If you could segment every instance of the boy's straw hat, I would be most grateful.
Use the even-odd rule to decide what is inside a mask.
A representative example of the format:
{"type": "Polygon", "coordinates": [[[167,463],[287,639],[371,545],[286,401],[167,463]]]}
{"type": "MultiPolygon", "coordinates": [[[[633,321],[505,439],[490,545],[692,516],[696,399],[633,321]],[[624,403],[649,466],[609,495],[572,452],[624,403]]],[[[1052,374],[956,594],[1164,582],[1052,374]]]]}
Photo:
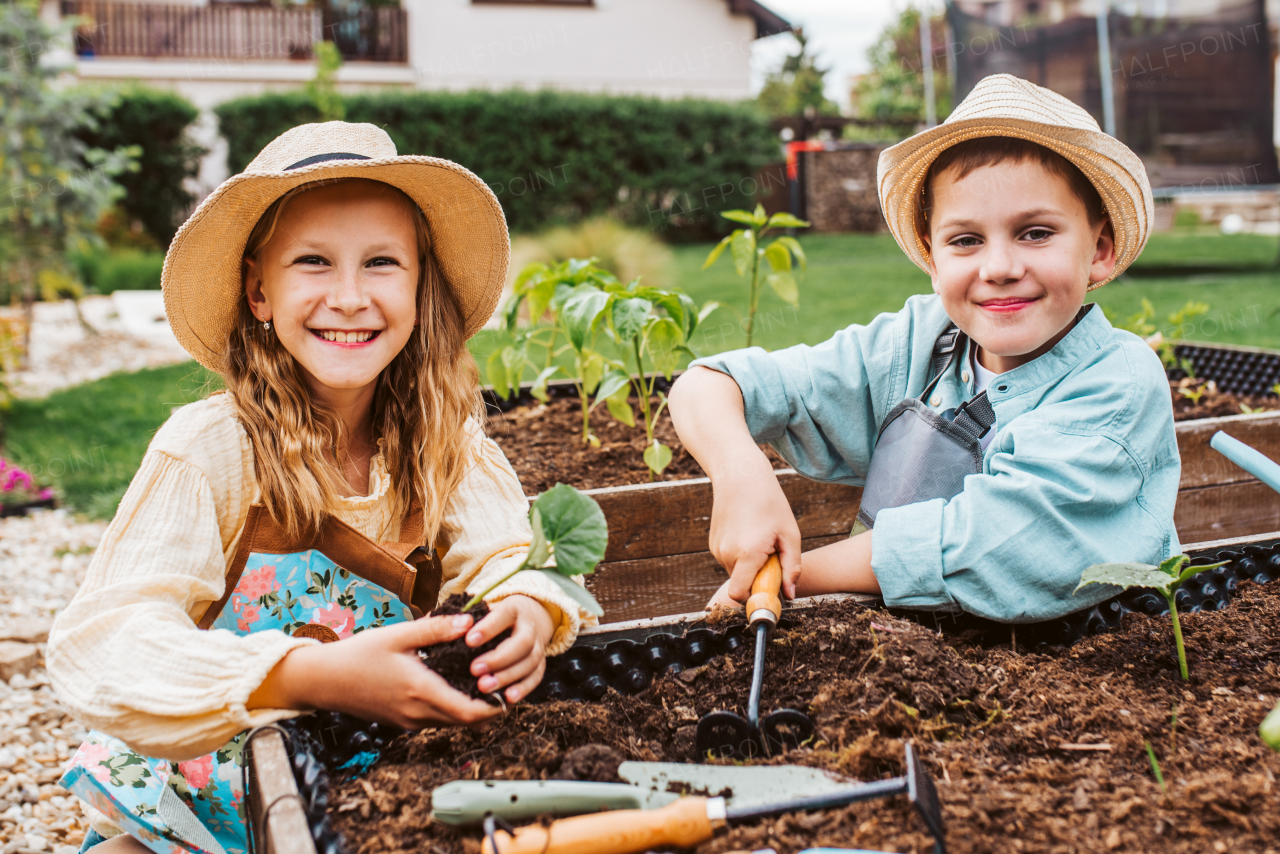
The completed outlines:
{"type": "Polygon", "coordinates": [[[504,215],[495,195],[479,177],[454,162],[427,156],[397,156],[396,146],[386,132],[372,124],[333,122],[297,126],[275,139],[239,174],[231,177],[206,198],[177,233],[167,252],[162,274],[162,288],[168,320],[180,344],[204,366],[218,371],[243,297],[242,258],[249,235],[264,212],[277,199],[296,186],[323,180],[362,178],[383,182],[402,190],[420,206],[430,227],[432,251],[442,276],[458,300],[468,338],[487,322],[498,303],[506,277],[510,247],[504,215]]]}
{"type": "Polygon", "coordinates": [[[1116,278],[1139,255],[1149,235],[1154,207],[1148,176],[1140,159],[1120,141],[1102,132],[1090,113],[1060,95],[1009,74],[995,74],[982,79],[941,125],[917,134],[881,153],[877,178],[880,202],[889,227],[905,253],[928,273],[929,253],[916,231],[916,210],[922,198],[923,180],[931,164],[945,149],[967,139],[992,136],[1014,137],[1028,140],[1055,151],[1077,166],[1097,189],[1109,215],[1115,238],[1117,261],[1112,277],[1090,285],[1090,291],[1116,278]]]}

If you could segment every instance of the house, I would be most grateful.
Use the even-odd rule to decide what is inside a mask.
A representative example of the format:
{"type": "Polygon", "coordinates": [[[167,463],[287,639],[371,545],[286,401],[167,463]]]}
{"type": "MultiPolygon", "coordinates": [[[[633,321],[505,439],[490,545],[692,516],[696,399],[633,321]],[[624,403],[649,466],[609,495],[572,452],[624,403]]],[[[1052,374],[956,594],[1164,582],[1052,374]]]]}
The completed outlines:
{"type": "Polygon", "coordinates": [[[402,0],[403,6],[308,6],[214,0],[159,2],[135,0],[44,0],[43,13],[48,19],[76,15],[84,17],[74,48],[75,76],[82,81],[109,82],[137,81],[178,91],[203,110],[194,136],[211,150],[197,180],[206,193],[226,177],[225,154],[210,108],[228,99],[301,85],[314,76],[313,43],[334,41],[345,59],[336,79],[342,91],[390,87],[451,90],[524,88],[736,99],[750,97],[749,61],[754,40],[788,31],[792,25],[756,0],[402,0]]]}

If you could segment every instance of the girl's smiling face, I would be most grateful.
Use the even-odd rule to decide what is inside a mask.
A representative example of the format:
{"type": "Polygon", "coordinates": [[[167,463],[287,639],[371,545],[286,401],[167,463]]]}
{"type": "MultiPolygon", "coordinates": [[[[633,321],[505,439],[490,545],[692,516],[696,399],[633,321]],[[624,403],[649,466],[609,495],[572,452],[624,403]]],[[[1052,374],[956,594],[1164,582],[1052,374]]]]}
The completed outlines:
{"type": "Polygon", "coordinates": [[[406,345],[417,321],[416,299],[420,273],[418,232],[405,200],[386,185],[366,180],[350,180],[308,190],[289,201],[256,260],[246,258],[246,292],[251,310],[260,321],[271,320],[273,334],[302,367],[313,392],[331,402],[372,393],[377,378],[406,345]]]}
{"type": "Polygon", "coordinates": [[[1047,352],[1070,330],[1090,283],[1107,279],[1117,260],[1107,220],[1091,223],[1084,203],[1072,190],[1067,180],[1030,159],[977,168],[957,181],[954,168],[943,171],[934,180],[929,236],[932,283],[949,317],[979,345],[982,365],[996,372],[1008,371],[1047,352]]]}

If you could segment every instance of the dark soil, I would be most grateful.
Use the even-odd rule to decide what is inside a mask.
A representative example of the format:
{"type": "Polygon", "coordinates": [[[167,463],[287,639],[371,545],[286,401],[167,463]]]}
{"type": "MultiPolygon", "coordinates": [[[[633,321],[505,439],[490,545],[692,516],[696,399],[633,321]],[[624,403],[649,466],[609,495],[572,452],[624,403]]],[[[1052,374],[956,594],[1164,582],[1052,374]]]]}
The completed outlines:
{"type": "MultiPolygon", "coordinates": [[[[795,627],[779,631],[770,646],[762,709],[792,707],[812,714],[821,740],[774,760],[828,768],[866,780],[901,774],[902,740],[912,739],[936,782],[944,807],[948,850],[954,854],[997,851],[1280,852],[1280,756],[1262,745],[1256,728],[1280,695],[1280,584],[1245,583],[1228,610],[1183,615],[1192,681],[1179,681],[1170,620],[1130,613],[1119,632],[1086,638],[1072,647],[1025,651],[970,635],[952,639],[877,611],[841,603],[797,613],[795,627]],[[1151,742],[1169,788],[1165,796],[1152,775],[1143,742],[1151,742]]],[[[366,778],[334,785],[329,815],[354,854],[479,852],[480,832],[433,823],[429,817],[432,787],[457,778],[536,779],[589,774],[607,780],[617,759],[692,761],[695,721],[708,710],[744,711],[751,666],[749,643],[731,655],[663,679],[633,698],[610,693],[601,702],[522,705],[486,729],[431,729],[397,739],[366,778]]],[[[904,797],[811,814],[792,814],[730,829],[696,849],[700,854],[771,848],[785,854],[820,845],[928,852],[932,843],[904,797]]]]}
{"type": "MultiPolygon", "coordinates": [[[[560,482],[582,489],[648,483],[651,475],[642,458],[646,440],[640,423],[634,429],[613,420],[603,406],[591,414],[592,429],[602,442],[598,449],[581,442],[581,413],[576,399],[553,398],[548,404],[517,407],[506,413],[491,412],[486,431],[499,445],[515,469],[528,495],[538,495],[560,482]]],[[[1242,414],[1241,404],[1253,409],[1280,410],[1280,397],[1243,397],[1218,391],[1211,383],[1197,403],[1181,393],[1186,388],[1193,393],[1202,385],[1193,380],[1170,381],[1175,421],[1242,414]]],[[[681,443],[665,410],[654,434],[674,451],[672,461],[658,480],[675,481],[707,476],[681,443]]],[[[777,470],[790,467],[772,448],[761,446],[777,470]]]]}
{"type": "MultiPolygon", "coordinates": [[[[473,698],[483,699],[493,705],[501,705],[494,695],[481,693],[478,688],[477,678],[471,674],[470,667],[472,660],[494,649],[512,634],[509,628],[479,647],[470,647],[465,642],[465,637],[445,643],[424,647],[419,650],[419,656],[427,666],[445,679],[456,690],[473,698]]],[[[459,593],[451,596],[431,612],[431,616],[451,616],[463,613],[462,609],[470,598],[459,593]]],[[[481,602],[469,611],[477,624],[489,614],[487,603],[481,602]]]]}
{"type": "MultiPolygon", "coordinates": [[[[650,483],[650,472],[644,462],[645,436],[642,422],[637,415],[637,426],[633,428],[612,419],[603,405],[591,414],[592,430],[601,441],[599,448],[581,442],[581,410],[577,398],[554,398],[544,405],[521,406],[505,413],[490,412],[486,433],[498,443],[513,466],[529,496],[538,495],[560,482],[582,489],[650,483]]],[[[706,477],[705,473],[681,443],[665,410],[655,428],[655,437],[673,450],[672,461],[657,480],[670,481],[706,477]]],[[[763,447],[776,469],[789,468],[788,464],[770,448],[763,447]]],[[[639,406],[633,398],[633,410],[639,406]]]]}

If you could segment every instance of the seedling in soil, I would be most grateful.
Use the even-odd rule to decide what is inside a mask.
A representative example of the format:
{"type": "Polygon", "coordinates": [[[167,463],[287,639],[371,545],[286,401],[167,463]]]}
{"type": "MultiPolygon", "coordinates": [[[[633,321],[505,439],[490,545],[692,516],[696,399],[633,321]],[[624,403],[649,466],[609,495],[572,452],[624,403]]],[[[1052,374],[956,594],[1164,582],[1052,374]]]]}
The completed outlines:
{"type": "Polygon", "coordinates": [[[755,327],[754,319],[758,309],[762,260],[767,264],[771,272],[766,275],[766,279],[777,295],[794,307],[798,302],[798,287],[793,270],[793,255],[803,272],[807,266],[806,256],[795,237],[780,236],[767,246],[760,245],[766,233],[775,228],[807,228],[811,224],[784,212],[767,215],[762,205],[757,205],[755,211],[731,210],[720,214],[726,219],[744,224],[748,228],[735,230],[712,249],[701,269],[708,269],[720,256],[726,248],[730,249],[737,274],[743,277],[749,270],[751,275],[746,333],[746,346],[751,347],[755,327]]]}
{"type": "Polygon", "coordinates": [[[1158,567],[1139,563],[1113,563],[1092,565],[1083,571],[1081,581],[1074,593],[1091,584],[1111,584],[1125,589],[1134,588],[1152,588],[1158,591],[1166,598],[1172,621],[1181,677],[1185,681],[1189,679],[1184,645],[1175,598],[1177,592],[1185,582],[1201,572],[1223,566],[1226,561],[1202,566],[1188,566],[1191,558],[1184,554],[1165,559],[1158,567]]]}
{"type": "Polygon", "coordinates": [[[572,580],[572,576],[591,574],[603,558],[607,547],[608,529],[603,512],[592,498],[565,484],[558,484],[537,498],[530,510],[533,540],[525,560],[516,568],[470,599],[462,609],[465,614],[498,586],[520,572],[527,571],[541,572],[586,610],[597,616],[603,615],[603,609],[586,589],[572,580]],[[554,556],[555,564],[547,564],[554,556]]]}
{"type": "Polygon", "coordinates": [[[1168,793],[1160,766],[1150,742],[1144,740],[1145,748],[1153,774],[1163,794],[1168,798],[1168,793]]]}
{"type": "Polygon", "coordinates": [[[1265,744],[1274,750],[1280,751],[1280,702],[1266,717],[1259,728],[1259,734],[1265,744]]]}

